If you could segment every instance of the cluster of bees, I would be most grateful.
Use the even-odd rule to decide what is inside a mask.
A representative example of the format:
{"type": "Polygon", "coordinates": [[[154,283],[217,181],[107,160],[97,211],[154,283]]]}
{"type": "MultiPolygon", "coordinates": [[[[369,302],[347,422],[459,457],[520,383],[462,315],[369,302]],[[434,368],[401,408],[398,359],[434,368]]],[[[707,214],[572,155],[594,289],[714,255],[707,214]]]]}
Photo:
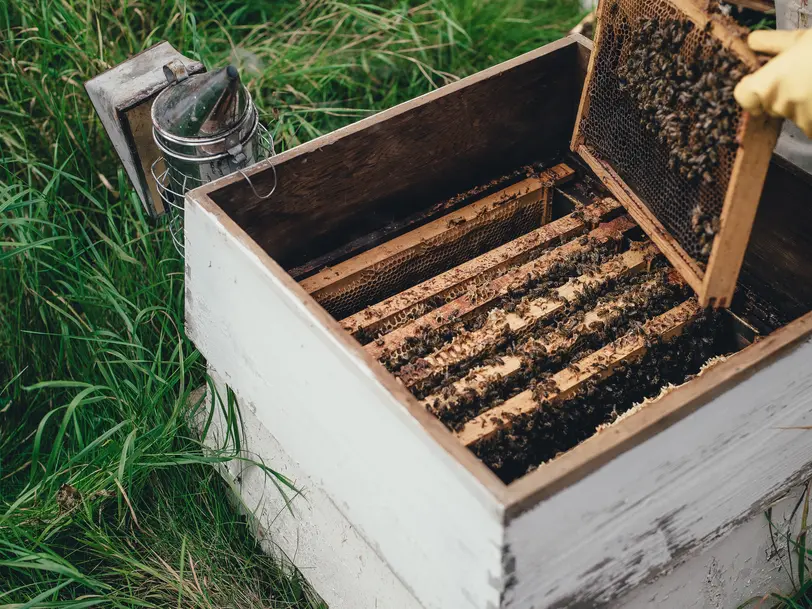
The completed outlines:
{"type": "MultiPolygon", "coordinates": [[[[570,449],[593,435],[597,427],[611,422],[638,403],[659,393],[664,386],[683,383],[699,370],[705,362],[719,352],[718,341],[719,323],[714,312],[706,311],[677,337],[667,342],[655,340],[641,360],[614,368],[612,374],[602,381],[590,381],[577,393],[562,403],[541,403],[540,407],[531,413],[514,417],[510,425],[501,429],[492,436],[474,446],[473,450],[504,482],[509,483],[535,469],[541,464],[570,449]]],[[[536,383],[536,395],[550,394],[556,389],[543,379],[536,383]]]]}
{"type": "Polygon", "coordinates": [[[721,224],[721,219],[719,215],[714,213],[709,213],[700,202],[693,209],[691,217],[691,228],[697,238],[699,244],[701,256],[706,259],[710,256],[714,239],[720,228],[721,224]]]}
{"type": "Polygon", "coordinates": [[[653,270],[649,273],[621,278],[608,291],[592,297],[586,302],[570,303],[554,320],[536,327],[528,335],[521,337],[511,336],[509,340],[497,345],[481,358],[468,362],[449,378],[445,378],[435,393],[438,397],[430,406],[431,411],[450,429],[459,431],[466,422],[485,411],[499,406],[512,397],[527,389],[534,391],[537,401],[542,401],[558,389],[549,381],[552,375],[644,323],[649,318],[662,313],[689,297],[689,290],[685,285],[667,281],[665,270],[653,270]],[[505,378],[498,374],[490,376],[475,390],[470,387],[461,392],[456,391],[453,382],[462,378],[472,378],[484,367],[503,363],[502,357],[517,356],[522,360],[519,371],[505,378]],[[600,303],[615,302],[622,295],[624,304],[590,327],[589,331],[573,334],[583,321],[586,314],[600,303]],[[549,353],[545,347],[557,338],[576,339],[569,348],[549,353]]]}
{"type": "Polygon", "coordinates": [[[716,39],[708,33],[697,37],[695,49],[691,53],[683,52],[686,41],[695,28],[690,21],[654,18],[642,21],[639,28],[631,34],[629,58],[618,70],[620,89],[632,96],[640,113],[640,122],[644,129],[655,136],[669,150],[669,167],[690,182],[712,183],[722,155],[737,148],[736,134],[741,113],[733,95],[734,87],[745,74],[744,65],[716,39]]]}

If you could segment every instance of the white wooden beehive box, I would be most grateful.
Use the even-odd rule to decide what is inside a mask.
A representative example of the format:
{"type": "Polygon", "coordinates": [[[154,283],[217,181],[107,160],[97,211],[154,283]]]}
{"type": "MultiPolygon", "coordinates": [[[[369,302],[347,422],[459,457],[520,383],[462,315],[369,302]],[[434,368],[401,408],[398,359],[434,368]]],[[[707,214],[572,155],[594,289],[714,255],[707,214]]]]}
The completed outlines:
{"type": "MultiPolygon", "coordinates": [[[[303,490],[287,505],[259,472],[232,472],[249,509],[257,509],[271,538],[302,570],[332,607],[462,609],[628,606],[708,606],[696,582],[679,573],[680,564],[703,571],[702,554],[715,547],[730,570],[741,560],[741,549],[731,535],[759,536],[761,512],[811,473],[812,436],[801,427],[812,425],[812,239],[812,182],[774,160],[740,280],[737,353],[507,485],[448,429],[373,354],[385,337],[363,345],[350,334],[342,297],[360,276],[370,304],[391,296],[374,287],[388,275],[369,261],[383,253],[391,263],[434,252],[435,235],[480,217],[487,193],[468,206],[454,208],[456,195],[537,162],[552,170],[564,162],[589,183],[576,159],[565,158],[589,57],[589,41],[574,35],[285,152],[247,172],[260,192],[275,166],[280,186],[270,201],[258,201],[241,176],[222,179],[190,193],[186,201],[187,331],[208,362],[215,381],[233,389],[241,405],[248,449],[288,476],[303,490]],[[675,572],[668,593],[648,583],[669,572],[675,572]]],[[[542,178],[538,224],[552,219],[549,248],[563,243],[564,224],[582,222],[584,213],[560,207],[569,200],[548,171],[542,178]]],[[[729,600],[752,591],[730,582],[729,600]]],[[[475,234],[460,232],[455,239],[469,245],[475,234]]],[[[444,269],[464,266],[449,253],[444,269]]],[[[763,557],[754,571],[771,572],[763,557]]],[[[767,581],[753,573],[752,587],[767,581]]],[[[492,248],[503,253],[513,241],[492,248]]]]}

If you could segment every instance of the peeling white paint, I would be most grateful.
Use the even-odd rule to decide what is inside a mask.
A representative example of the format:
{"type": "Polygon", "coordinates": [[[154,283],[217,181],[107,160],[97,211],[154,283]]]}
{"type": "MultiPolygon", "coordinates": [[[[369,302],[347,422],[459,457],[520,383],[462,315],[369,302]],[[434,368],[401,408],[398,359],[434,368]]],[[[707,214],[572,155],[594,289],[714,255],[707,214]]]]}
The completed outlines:
{"type": "Polygon", "coordinates": [[[812,425],[812,343],[808,339],[722,395],[648,440],[623,453],[604,466],[517,517],[508,525],[507,540],[516,559],[516,584],[509,593],[506,606],[512,609],[551,607],[598,607],[627,592],[658,574],[700,552],[760,512],[770,502],[812,472],[812,433],[798,428],[812,425]]]}
{"type": "Polygon", "coordinates": [[[398,399],[375,376],[368,366],[331,333],[287,286],[259,258],[198,203],[187,199],[186,218],[187,289],[195,296],[187,303],[187,332],[209,362],[244,401],[255,405],[257,420],[267,429],[299,470],[306,473],[312,484],[334,503],[340,513],[427,609],[484,609],[499,605],[502,571],[503,505],[457,460],[444,450],[398,399]]]}

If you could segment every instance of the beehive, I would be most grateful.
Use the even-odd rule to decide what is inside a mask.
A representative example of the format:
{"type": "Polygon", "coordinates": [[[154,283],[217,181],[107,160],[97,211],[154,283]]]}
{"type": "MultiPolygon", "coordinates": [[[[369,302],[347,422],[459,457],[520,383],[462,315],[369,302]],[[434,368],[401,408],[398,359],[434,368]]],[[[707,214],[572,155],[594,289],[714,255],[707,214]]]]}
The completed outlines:
{"type": "Polygon", "coordinates": [[[682,383],[687,375],[698,372],[708,359],[734,347],[720,344],[720,320],[702,311],[688,287],[615,200],[591,191],[583,202],[571,196],[561,203],[575,202],[575,210],[551,222],[553,193],[576,173],[564,163],[536,172],[512,185],[301,281],[302,287],[329,312],[430,411],[507,483],[588,437],[641,400],[657,394],[666,383],[682,383]],[[586,399],[602,403],[601,407],[589,409],[573,405],[586,399]],[[656,356],[665,348],[680,357],[656,356]]]}
{"type": "MultiPolygon", "coordinates": [[[[642,585],[726,540],[811,470],[812,446],[797,428],[810,425],[812,379],[808,371],[812,325],[812,264],[812,245],[811,182],[777,162],[772,165],[757,219],[731,311],[706,314],[610,193],[568,150],[589,57],[589,43],[573,36],[284,153],[248,171],[260,192],[276,168],[280,187],[271,203],[257,200],[240,176],[208,185],[187,197],[187,331],[206,358],[214,377],[233,389],[244,411],[248,449],[291,477],[303,493],[284,502],[261,476],[240,472],[242,494],[266,516],[273,540],[301,565],[332,607],[454,608],[612,606],[691,606],[706,578],[704,562],[675,589],[642,585]],[[607,411],[609,389],[640,384],[640,396],[624,394],[619,412],[607,411]],[[533,210],[521,223],[492,212],[496,209],[533,210]],[[667,364],[671,377],[643,382],[643,374],[667,364]],[[730,355],[690,380],[709,354],[730,355]],[[502,228],[497,239],[479,225],[464,227],[471,218],[502,228]],[[488,381],[499,376],[503,395],[492,395],[488,381]],[[684,384],[656,397],[665,380],[684,384]],[[711,332],[693,325],[712,314],[711,332]],[[429,265],[409,252],[434,253],[429,265]],[[641,395],[652,398],[647,406],[631,408],[641,395]],[[703,346],[716,329],[724,340],[703,346]],[[538,189],[514,189],[529,179],[538,189]],[[499,416],[476,419],[495,407],[499,416]]],[[[731,568],[742,550],[714,554],[720,569],[731,568]]],[[[754,570],[765,561],[755,549],[754,570]]]]}
{"type": "Polygon", "coordinates": [[[692,0],[606,0],[599,5],[595,45],[571,147],[593,167],[696,291],[703,306],[729,307],[781,122],[766,116],[754,117],[742,112],[732,94],[741,77],[761,66],[761,62],[745,44],[746,31],[721,13],[707,14],[692,0]]]}

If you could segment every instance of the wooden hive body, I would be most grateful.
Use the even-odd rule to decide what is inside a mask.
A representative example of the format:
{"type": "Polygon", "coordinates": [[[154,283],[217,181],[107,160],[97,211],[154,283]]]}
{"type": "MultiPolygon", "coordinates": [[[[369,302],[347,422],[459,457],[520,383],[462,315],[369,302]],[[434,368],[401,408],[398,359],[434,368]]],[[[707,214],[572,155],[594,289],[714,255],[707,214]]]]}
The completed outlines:
{"type": "MultiPolygon", "coordinates": [[[[274,488],[256,473],[232,471],[250,508],[264,509],[270,536],[301,567],[332,607],[433,609],[645,606],[652,595],[662,594],[658,606],[694,607],[695,583],[665,578],[680,590],[641,589],[645,582],[682,564],[695,564],[708,548],[717,548],[733,564],[742,549],[730,545],[731,531],[761,531],[751,520],[811,472],[812,444],[798,428],[812,424],[809,359],[812,354],[812,264],[812,254],[811,183],[775,160],[764,193],[770,212],[757,216],[739,283],[742,293],[762,296],[747,303],[753,322],[783,326],[682,386],[510,484],[504,484],[352,336],[364,319],[337,321],[311,294],[331,284],[315,271],[329,265],[345,280],[363,271],[364,255],[456,211],[445,203],[458,194],[535,161],[552,168],[568,146],[587,69],[591,44],[581,37],[569,37],[286,152],[248,171],[259,192],[276,166],[280,186],[272,201],[257,201],[241,176],[222,179],[190,193],[186,201],[187,331],[206,358],[217,382],[232,388],[246,415],[248,449],[292,477],[303,492],[288,504],[295,516],[289,517],[274,488]]],[[[409,297],[381,292],[375,298],[409,297]]]]}

